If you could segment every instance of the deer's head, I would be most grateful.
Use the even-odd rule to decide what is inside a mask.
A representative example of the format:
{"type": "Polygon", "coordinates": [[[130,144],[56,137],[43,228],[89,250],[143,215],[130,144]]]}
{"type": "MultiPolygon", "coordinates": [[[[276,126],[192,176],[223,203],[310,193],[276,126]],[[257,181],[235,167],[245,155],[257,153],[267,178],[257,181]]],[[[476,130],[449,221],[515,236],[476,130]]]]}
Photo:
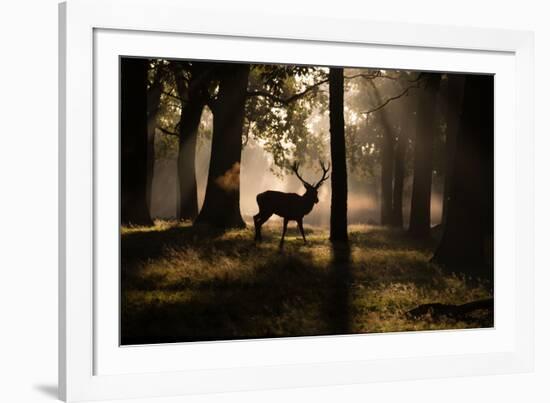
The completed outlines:
{"type": "Polygon", "coordinates": [[[299,164],[296,162],[293,164],[292,169],[296,176],[302,183],[306,189],[306,193],[302,196],[314,203],[318,203],[318,190],[322,183],[327,180],[331,176],[328,173],[330,169],[330,163],[326,168],[322,161],[319,161],[323,173],[321,179],[317,183],[313,185],[305,181],[300,175],[298,171],[299,169],[299,164]]]}

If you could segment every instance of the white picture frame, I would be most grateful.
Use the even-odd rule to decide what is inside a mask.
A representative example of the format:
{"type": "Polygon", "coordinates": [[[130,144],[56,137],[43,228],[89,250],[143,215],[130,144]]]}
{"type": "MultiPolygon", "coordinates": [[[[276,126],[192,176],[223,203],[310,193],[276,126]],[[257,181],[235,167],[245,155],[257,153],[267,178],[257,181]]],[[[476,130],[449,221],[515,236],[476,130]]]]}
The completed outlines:
{"type": "Polygon", "coordinates": [[[71,0],[60,5],[59,188],[60,209],[59,332],[59,387],[61,398],[68,401],[178,395],[227,391],[343,384],[448,376],[525,372],[533,369],[533,208],[533,58],[533,34],[528,32],[373,22],[358,20],[334,20],[297,16],[279,17],[257,14],[236,14],[198,11],[171,0],[71,0]],[[106,253],[105,240],[117,236],[107,217],[117,209],[116,176],[107,174],[118,166],[116,148],[107,148],[108,143],[98,138],[98,128],[111,130],[117,118],[109,113],[119,102],[112,92],[117,71],[109,72],[115,56],[122,55],[211,58],[247,61],[302,62],[380,67],[494,73],[498,77],[495,91],[496,228],[495,329],[484,330],[322,337],[278,340],[193,343],[147,347],[121,348],[115,342],[118,329],[113,321],[116,301],[118,262],[115,254],[106,253]],[[359,49],[376,59],[371,63],[350,55],[359,49]],[[499,194],[499,176],[507,181],[499,194]],[[184,41],[188,46],[184,54],[178,45],[184,41]]]}

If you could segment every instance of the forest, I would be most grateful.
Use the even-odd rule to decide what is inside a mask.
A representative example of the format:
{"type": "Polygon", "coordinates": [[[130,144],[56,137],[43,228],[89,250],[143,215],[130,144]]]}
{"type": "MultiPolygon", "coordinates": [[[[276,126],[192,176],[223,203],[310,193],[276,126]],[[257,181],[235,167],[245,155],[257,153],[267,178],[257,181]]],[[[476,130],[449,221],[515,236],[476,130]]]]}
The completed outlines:
{"type": "Polygon", "coordinates": [[[346,67],[267,64],[121,57],[120,62],[120,152],[121,344],[139,344],[493,327],[494,78],[490,75],[346,67]]]}

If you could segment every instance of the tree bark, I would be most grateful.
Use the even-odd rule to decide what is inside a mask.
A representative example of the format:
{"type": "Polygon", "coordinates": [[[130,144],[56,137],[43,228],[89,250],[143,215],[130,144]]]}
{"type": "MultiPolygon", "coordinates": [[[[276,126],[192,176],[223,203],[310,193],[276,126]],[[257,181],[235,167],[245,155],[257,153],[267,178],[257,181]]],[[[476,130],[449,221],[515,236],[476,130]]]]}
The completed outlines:
{"type": "Polygon", "coordinates": [[[457,137],[446,223],[441,241],[432,260],[454,271],[459,271],[482,277],[492,277],[492,244],[494,219],[493,215],[494,157],[494,80],[493,76],[475,75],[468,75],[465,80],[462,116],[460,122],[460,130],[457,137]]]}
{"type": "Polygon", "coordinates": [[[185,81],[182,69],[176,66],[174,70],[177,89],[182,106],[182,110],[179,125],[179,143],[177,169],[178,175],[178,219],[183,220],[194,220],[198,214],[198,201],[195,162],[197,137],[203,110],[206,103],[204,92],[208,83],[207,70],[204,65],[194,64],[190,69],[189,86],[185,81]]]}
{"type": "Polygon", "coordinates": [[[330,239],[333,242],[348,242],[347,223],[347,195],[348,197],[347,181],[344,110],[344,81],[342,68],[330,68],[329,77],[329,101],[330,123],[330,144],[332,165],[331,182],[332,189],[331,196],[330,239]]]}
{"type": "Polygon", "coordinates": [[[240,170],[242,139],[249,71],[249,65],[235,64],[220,65],[220,76],[218,98],[213,107],[213,125],[212,146],[208,178],[204,202],[195,224],[205,224],[218,228],[239,228],[246,227],[240,212],[240,170]]]}
{"type": "Polygon", "coordinates": [[[148,135],[147,108],[147,75],[148,61],[143,59],[123,58],[121,62],[121,183],[121,224],[152,225],[152,221],[147,206],[146,192],[147,184],[147,139],[148,135]]]}
{"type": "Polygon", "coordinates": [[[447,215],[451,184],[455,150],[456,148],[456,140],[459,128],[459,124],[462,101],[464,89],[464,76],[456,74],[448,74],[447,85],[444,104],[445,108],[444,112],[446,127],[445,152],[445,168],[444,189],[442,211],[442,216],[441,223],[445,225],[447,215]]]}
{"type": "Polygon", "coordinates": [[[429,236],[431,224],[431,193],[433,158],[433,145],[435,134],[437,127],[436,111],[437,105],[437,96],[440,84],[441,75],[429,73],[426,79],[426,87],[420,93],[418,97],[418,105],[417,128],[415,144],[413,185],[411,205],[411,215],[410,219],[409,232],[416,237],[424,237],[429,236]]]}

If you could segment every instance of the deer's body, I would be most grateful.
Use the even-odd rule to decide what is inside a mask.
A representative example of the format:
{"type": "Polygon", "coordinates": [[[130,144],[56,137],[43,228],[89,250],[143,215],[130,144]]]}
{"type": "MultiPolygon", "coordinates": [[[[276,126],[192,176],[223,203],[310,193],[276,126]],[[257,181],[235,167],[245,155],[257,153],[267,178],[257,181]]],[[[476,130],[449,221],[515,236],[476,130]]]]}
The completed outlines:
{"type": "Polygon", "coordinates": [[[255,239],[261,242],[261,227],[273,214],[281,216],[284,220],[282,237],[280,243],[282,246],[289,221],[296,221],[302,236],[305,244],[306,240],[303,228],[303,217],[311,212],[314,206],[318,201],[317,190],[322,183],[327,179],[328,168],[321,164],[323,171],[323,176],[319,182],[313,186],[303,180],[298,173],[298,165],[295,163],[293,169],[298,178],[300,179],[306,188],[306,192],[302,195],[277,191],[268,191],[258,194],[256,199],[259,209],[259,213],[254,216],[255,232],[256,232],[255,239]]]}
{"type": "Polygon", "coordinates": [[[307,192],[303,195],[299,195],[295,193],[287,193],[276,191],[268,191],[258,194],[256,199],[261,213],[267,214],[270,211],[270,216],[273,214],[291,220],[297,220],[302,218],[311,212],[315,203],[315,199],[308,197],[307,192]]]}

